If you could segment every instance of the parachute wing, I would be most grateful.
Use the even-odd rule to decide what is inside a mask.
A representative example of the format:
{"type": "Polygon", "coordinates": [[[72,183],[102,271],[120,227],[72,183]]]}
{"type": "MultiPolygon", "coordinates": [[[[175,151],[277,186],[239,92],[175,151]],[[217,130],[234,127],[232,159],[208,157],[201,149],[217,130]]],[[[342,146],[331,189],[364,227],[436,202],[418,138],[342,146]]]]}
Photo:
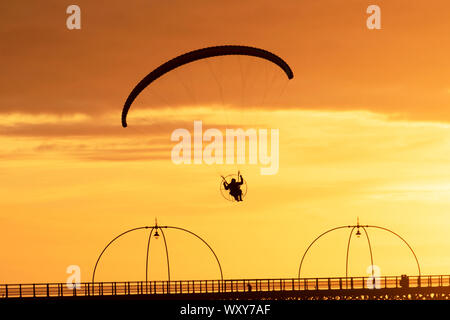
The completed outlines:
{"type": "Polygon", "coordinates": [[[203,48],[189,52],[176,57],[166,62],[151,72],[139,82],[129,95],[124,105],[122,113],[122,126],[127,128],[127,114],[132,104],[138,95],[148,86],[153,82],[165,74],[183,65],[202,59],[219,56],[232,55],[240,55],[251,56],[265,59],[279,66],[285,73],[289,80],[293,78],[293,73],[289,65],[282,59],[278,56],[268,51],[254,47],[234,45],[225,45],[203,48]]]}

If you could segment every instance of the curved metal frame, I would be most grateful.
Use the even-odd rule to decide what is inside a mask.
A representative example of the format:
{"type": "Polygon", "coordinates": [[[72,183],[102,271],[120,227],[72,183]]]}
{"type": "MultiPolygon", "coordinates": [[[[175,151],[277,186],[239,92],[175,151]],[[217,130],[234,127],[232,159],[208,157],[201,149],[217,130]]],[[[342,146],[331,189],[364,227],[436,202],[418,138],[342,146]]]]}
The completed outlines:
{"type": "Polygon", "coordinates": [[[323,236],[328,233],[339,229],[346,228],[350,228],[353,226],[339,226],[341,227],[336,227],[331,229],[324,232],[314,239],[311,243],[307,248],[305,252],[302,257],[299,268],[298,277],[299,278],[300,278],[301,270],[304,259],[307,253],[314,243],[323,236]]]}
{"type": "Polygon", "coordinates": [[[146,283],[148,280],[148,266],[149,258],[148,260],[149,255],[150,243],[152,236],[154,228],[151,228],[151,230],[149,234],[147,246],[146,257],[146,283]]]}
{"type": "MultiPolygon", "coordinates": [[[[368,244],[370,254],[371,264],[372,267],[373,265],[373,254],[370,241],[367,230],[366,230],[365,226],[358,225],[360,226],[354,226],[351,231],[350,234],[348,241],[347,247],[346,260],[346,278],[348,278],[348,260],[350,248],[350,244],[352,235],[355,228],[361,228],[364,230],[368,244]]],[[[372,268],[371,272],[372,274],[372,278],[374,275],[373,267],[372,268]]]]}
{"type": "Polygon", "coordinates": [[[353,227],[350,232],[349,238],[348,239],[346,255],[346,278],[349,276],[347,276],[348,274],[348,261],[350,246],[352,236],[353,232],[356,227],[353,227]]]}
{"type": "MultiPolygon", "coordinates": [[[[366,228],[377,228],[382,230],[387,231],[393,234],[402,240],[407,246],[410,250],[414,257],[418,268],[419,278],[421,275],[421,271],[419,262],[416,255],[414,251],[407,241],[398,234],[391,230],[387,228],[382,227],[373,225],[359,225],[359,222],[357,225],[347,226],[341,226],[330,229],[324,232],[314,239],[307,248],[302,257],[299,267],[298,275],[298,279],[300,279],[301,273],[301,269],[306,255],[315,242],[323,236],[331,232],[339,229],[348,228],[353,228],[351,229],[347,245],[346,262],[346,278],[348,278],[348,259],[351,239],[353,232],[355,228],[361,228],[364,230],[368,243],[371,261],[371,267],[373,264],[373,254],[369,237],[366,228]]],[[[372,267],[372,276],[374,276],[374,271],[372,267]]]]}
{"type": "Polygon", "coordinates": [[[210,250],[214,256],[218,264],[221,276],[221,280],[223,281],[223,273],[221,265],[219,260],[216,254],[210,245],[202,238],[198,235],[186,229],[179,227],[169,226],[165,226],[163,227],[158,227],[161,228],[169,228],[176,229],[189,233],[194,236],[196,237],[204,243],[210,250]]]}
{"type": "MultiPolygon", "coordinates": [[[[150,243],[153,230],[157,230],[156,231],[161,227],[157,226],[153,226],[151,230],[149,236],[147,245],[146,260],[146,272],[145,270],[146,278],[146,283],[148,280],[148,268],[149,264],[148,263],[149,259],[149,255],[150,243]]],[[[165,235],[162,229],[160,230],[163,237],[165,247],[166,257],[166,262],[168,270],[168,280],[170,283],[170,266],[169,259],[168,248],[165,235]]]]}
{"type": "Polygon", "coordinates": [[[153,227],[143,226],[145,227],[139,227],[130,229],[120,234],[111,240],[104,248],[100,254],[95,264],[93,271],[92,277],[92,281],[94,284],[95,274],[96,270],[99,262],[102,256],[108,247],[116,240],[122,236],[133,231],[144,229],[152,228],[153,230],[153,227]]]}
{"type": "Polygon", "coordinates": [[[154,230],[160,230],[164,241],[166,253],[166,257],[168,272],[168,280],[170,283],[170,269],[168,248],[165,235],[162,229],[164,228],[169,229],[175,229],[183,231],[188,233],[194,236],[203,242],[210,250],[214,256],[216,260],[219,267],[222,283],[223,281],[223,273],[221,265],[219,260],[216,254],[212,248],[205,240],[195,233],[189,230],[183,228],[172,226],[162,226],[156,225],[154,226],[146,226],[134,228],[128,230],[120,234],[111,240],[104,248],[101,252],[96,262],[93,270],[92,279],[92,283],[96,282],[95,281],[95,275],[98,264],[101,258],[108,247],[115,241],[126,234],[137,230],[146,229],[150,229],[149,239],[147,244],[146,261],[146,281],[148,281],[148,261],[150,245],[150,241],[154,230]]]}
{"type": "Polygon", "coordinates": [[[383,227],[372,225],[367,226],[370,227],[377,228],[382,230],[387,231],[393,234],[402,240],[407,246],[410,250],[414,257],[416,261],[417,267],[418,267],[419,277],[421,276],[421,271],[419,262],[417,257],[414,251],[407,241],[398,234],[391,230],[383,227]]]}
{"type": "Polygon", "coordinates": [[[366,235],[366,236],[368,243],[370,255],[371,263],[371,269],[372,277],[374,276],[374,272],[373,265],[374,265],[373,260],[373,252],[371,246],[371,244],[368,233],[366,229],[366,227],[362,226],[364,227],[362,227],[366,235]]]}

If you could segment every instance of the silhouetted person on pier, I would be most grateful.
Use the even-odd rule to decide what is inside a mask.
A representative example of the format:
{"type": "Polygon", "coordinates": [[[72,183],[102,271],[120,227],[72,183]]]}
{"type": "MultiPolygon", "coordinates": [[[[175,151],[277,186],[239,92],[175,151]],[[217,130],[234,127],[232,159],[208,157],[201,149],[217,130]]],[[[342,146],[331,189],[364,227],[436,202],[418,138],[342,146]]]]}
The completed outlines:
{"type": "Polygon", "coordinates": [[[401,275],[400,284],[401,287],[404,288],[408,288],[409,286],[409,277],[406,275],[401,275]]]}
{"type": "Polygon", "coordinates": [[[240,187],[243,183],[243,178],[238,171],[238,176],[240,177],[240,181],[238,182],[233,178],[230,183],[226,183],[228,182],[224,179],[223,185],[226,190],[229,190],[230,195],[233,196],[236,201],[243,201],[242,198],[242,191],[240,188],[240,187]]]}

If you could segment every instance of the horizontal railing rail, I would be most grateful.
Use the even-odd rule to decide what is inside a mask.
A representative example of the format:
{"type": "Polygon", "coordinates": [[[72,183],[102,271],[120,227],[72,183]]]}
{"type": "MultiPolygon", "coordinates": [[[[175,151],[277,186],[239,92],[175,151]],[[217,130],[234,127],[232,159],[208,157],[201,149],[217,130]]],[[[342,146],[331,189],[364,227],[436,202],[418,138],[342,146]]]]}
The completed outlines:
{"type": "Polygon", "coordinates": [[[341,291],[363,289],[425,288],[442,287],[450,287],[450,275],[429,275],[427,276],[412,276],[408,277],[396,276],[372,277],[354,277],[344,278],[340,277],[320,278],[294,278],[272,279],[238,279],[216,280],[194,280],[160,281],[98,282],[88,282],[70,285],[63,283],[8,284],[0,284],[0,298],[60,297],[71,296],[104,296],[129,295],[199,294],[259,292],[286,291],[306,291],[337,290],[341,291]]]}

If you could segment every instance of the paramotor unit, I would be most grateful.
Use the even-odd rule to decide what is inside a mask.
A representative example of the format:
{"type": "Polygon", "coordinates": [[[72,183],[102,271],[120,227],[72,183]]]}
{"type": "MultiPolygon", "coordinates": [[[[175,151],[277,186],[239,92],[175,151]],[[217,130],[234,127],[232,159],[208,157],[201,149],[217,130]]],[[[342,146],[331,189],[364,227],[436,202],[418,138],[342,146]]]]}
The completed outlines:
{"type": "MultiPolygon", "coordinates": [[[[272,64],[281,69],[289,81],[294,77],[293,72],[289,65],[281,58],[273,53],[266,50],[250,46],[234,45],[222,45],[203,48],[195,50],[185,53],[165,62],[145,76],[133,89],[128,96],[124,104],[121,117],[122,126],[127,128],[127,116],[132,105],[141,92],[157,80],[174,70],[187,64],[201,60],[215,57],[226,56],[243,56],[252,57],[264,60],[269,64],[272,64]]],[[[234,201],[241,202],[247,193],[247,184],[240,174],[236,174],[230,174],[222,177],[220,185],[220,190],[223,197],[230,201],[234,201]]]]}
{"type": "Polygon", "coordinates": [[[222,195],[226,200],[234,202],[238,202],[243,201],[247,193],[248,188],[247,183],[243,178],[239,171],[238,174],[232,174],[225,176],[221,176],[222,179],[220,185],[220,190],[222,195]]]}

